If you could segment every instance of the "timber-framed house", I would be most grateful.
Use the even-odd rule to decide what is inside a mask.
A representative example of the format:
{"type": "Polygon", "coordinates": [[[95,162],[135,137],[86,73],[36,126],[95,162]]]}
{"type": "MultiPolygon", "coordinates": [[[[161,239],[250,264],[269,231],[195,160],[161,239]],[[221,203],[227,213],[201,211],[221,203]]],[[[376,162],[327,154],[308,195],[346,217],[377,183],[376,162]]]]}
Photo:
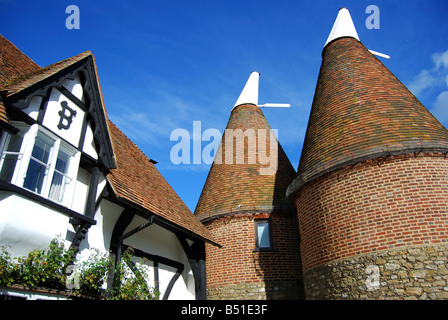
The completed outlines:
{"type": "MultiPolygon", "coordinates": [[[[0,214],[0,246],[8,246],[13,256],[22,256],[37,248],[44,248],[57,236],[62,236],[66,245],[79,252],[93,248],[108,252],[119,261],[122,252],[131,244],[134,248],[134,255],[145,259],[152,272],[151,284],[160,292],[160,299],[205,299],[205,242],[217,245],[210,234],[179,197],[155,167],[155,162],[151,160],[108,119],[102,96],[95,59],[91,52],[86,52],[43,68],[35,63],[8,40],[0,35],[0,214]]],[[[5,297],[38,298],[67,298],[62,296],[37,295],[15,288],[1,288],[0,294],[5,297]]]]}

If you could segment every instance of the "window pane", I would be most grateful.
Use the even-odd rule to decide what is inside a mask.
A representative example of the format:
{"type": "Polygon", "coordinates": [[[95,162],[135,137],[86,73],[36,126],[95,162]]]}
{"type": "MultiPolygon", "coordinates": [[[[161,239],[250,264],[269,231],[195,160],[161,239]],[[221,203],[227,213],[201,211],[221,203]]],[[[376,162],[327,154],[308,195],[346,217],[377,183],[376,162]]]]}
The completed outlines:
{"type": "Polygon", "coordinates": [[[6,149],[6,151],[11,152],[19,152],[22,144],[23,137],[21,135],[15,134],[17,135],[11,135],[10,138],[9,143],[6,149]]]}
{"type": "Polygon", "coordinates": [[[50,157],[50,152],[53,145],[53,141],[39,133],[38,132],[35,142],[31,156],[25,179],[23,186],[25,188],[40,194],[41,193],[45,177],[47,173],[49,159],[50,157]]]}
{"type": "Polygon", "coordinates": [[[67,174],[68,164],[70,157],[68,154],[61,150],[59,150],[55,169],[60,172],[66,174],[66,172],[67,174]]]}
{"type": "Polygon", "coordinates": [[[59,150],[54,173],[51,184],[49,198],[56,201],[61,202],[63,197],[65,186],[67,178],[66,179],[65,174],[67,174],[70,157],[67,153],[62,150],[59,150]]]}
{"type": "Polygon", "coordinates": [[[2,165],[0,169],[0,178],[9,182],[10,182],[13,176],[17,161],[19,158],[20,154],[19,154],[22,143],[23,137],[20,135],[11,135],[9,139],[9,143],[5,148],[2,157],[2,165]]]}
{"type": "Polygon", "coordinates": [[[65,179],[64,175],[60,174],[59,172],[55,171],[53,176],[51,185],[50,190],[49,198],[56,201],[61,202],[62,200],[63,192],[65,185],[65,179]]]}
{"type": "Polygon", "coordinates": [[[27,189],[38,193],[41,193],[44,180],[47,168],[45,165],[43,165],[32,158],[31,157],[27,171],[23,187],[27,189]]]}
{"type": "Polygon", "coordinates": [[[269,248],[270,246],[270,242],[269,223],[267,222],[258,222],[257,224],[258,242],[259,248],[269,248]]]}
{"type": "Polygon", "coordinates": [[[48,139],[44,139],[40,134],[36,138],[35,144],[32,153],[32,157],[48,165],[48,161],[52,144],[48,139]]]}
{"type": "Polygon", "coordinates": [[[2,167],[0,171],[0,178],[3,180],[10,182],[13,176],[15,168],[19,155],[17,154],[4,154],[3,159],[2,167]]]}

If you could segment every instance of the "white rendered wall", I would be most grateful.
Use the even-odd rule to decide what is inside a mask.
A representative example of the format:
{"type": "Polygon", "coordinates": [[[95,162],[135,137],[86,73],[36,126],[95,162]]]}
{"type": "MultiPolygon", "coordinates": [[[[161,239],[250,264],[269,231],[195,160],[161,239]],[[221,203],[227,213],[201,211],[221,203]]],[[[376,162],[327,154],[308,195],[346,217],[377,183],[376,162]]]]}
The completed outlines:
{"type": "Polygon", "coordinates": [[[109,252],[110,248],[110,241],[112,234],[113,229],[120,215],[123,210],[123,207],[117,205],[107,200],[102,200],[100,205],[96,213],[94,218],[97,223],[91,226],[87,235],[86,241],[81,244],[81,250],[87,248],[95,248],[103,252],[109,252]]]}
{"type": "Polygon", "coordinates": [[[37,120],[38,114],[39,109],[42,101],[42,97],[38,96],[36,96],[32,98],[27,108],[26,108],[22,111],[24,112],[29,116],[35,120],[37,120]]]}
{"type": "Polygon", "coordinates": [[[92,158],[97,159],[98,159],[98,155],[96,150],[95,148],[93,132],[91,127],[88,123],[86,133],[83,146],[83,150],[81,150],[92,157],[92,158]]]}
{"type": "MultiPolygon", "coordinates": [[[[183,264],[185,268],[181,275],[177,280],[171,291],[169,299],[182,300],[189,300],[195,299],[195,293],[194,278],[192,274],[188,260],[175,234],[159,226],[154,223],[145,229],[124,240],[124,244],[143,251],[147,253],[167,258],[183,264]]],[[[82,249],[90,249],[94,248],[98,249],[102,252],[108,252],[110,248],[110,241],[113,229],[117,221],[123,210],[123,208],[107,200],[102,200],[101,204],[95,216],[96,225],[91,226],[88,233],[87,240],[82,245],[82,249]]],[[[170,281],[176,272],[176,269],[159,263],[159,289],[162,297],[170,281]]],[[[146,280],[151,287],[154,287],[154,275],[153,262],[145,262],[146,280]]],[[[128,227],[124,233],[126,233],[143,224],[148,221],[138,216],[136,216],[128,227]]],[[[137,259],[136,263],[144,263],[142,259],[137,259]]]]}
{"type": "MultiPolygon", "coordinates": [[[[188,260],[175,234],[153,223],[152,225],[124,240],[124,244],[133,246],[148,253],[161,256],[184,264],[184,270],[176,282],[169,296],[169,300],[184,300],[195,299],[195,294],[194,281],[188,260]]],[[[175,268],[170,267],[159,263],[159,289],[162,297],[170,280],[176,272],[175,268]]],[[[140,217],[136,217],[125,231],[125,233],[143,224],[147,221],[140,217]]]]}
{"type": "Polygon", "coordinates": [[[64,87],[80,100],[84,102],[84,94],[82,86],[79,75],[77,73],[74,80],[69,79],[65,79],[62,84],[63,88],[64,87]]]}
{"type": "Polygon", "coordinates": [[[51,208],[32,201],[18,195],[7,192],[0,192],[0,246],[8,246],[7,250],[11,255],[16,257],[28,255],[29,252],[38,249],[43,249],[47,248],[51,241],[58,236],[65,237],[69,223],[69,217],[51,208]]]}
{"type": "Polygon", "coordinates": [[[71,209],[81,214],[83,214],[85,210],[87,196],[89,187],[90,177],[90,173],[86,170],[79,167],[77,177],[75,182],[74,180],[75,186],[71,207],[71,209]]]}

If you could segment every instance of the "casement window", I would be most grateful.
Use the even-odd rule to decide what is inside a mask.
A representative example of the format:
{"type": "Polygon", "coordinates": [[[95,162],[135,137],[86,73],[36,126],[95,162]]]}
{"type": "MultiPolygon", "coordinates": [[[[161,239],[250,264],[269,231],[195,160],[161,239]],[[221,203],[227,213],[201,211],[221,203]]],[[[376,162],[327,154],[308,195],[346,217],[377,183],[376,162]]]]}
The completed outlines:
{"type": "Polygon", "coordinates": [[[262,220],[254,220],[255,226],[256,249],[255,250],[259,251],[268,250],[272,250],[273,248],[272,240],[271,225],[271,221],[268,219],[264,219],[262,220]]]}
{"type": "Polygon", "coordinates": [[[14,135],[4,134],[1,140],[0,179],[4,180],[66,206],[70,206],[76,176],[78,169],[80,156],[80,152],[67,143],[36,124],[29,127],[17,125],[20,130],[18,134],[14,135]]]}

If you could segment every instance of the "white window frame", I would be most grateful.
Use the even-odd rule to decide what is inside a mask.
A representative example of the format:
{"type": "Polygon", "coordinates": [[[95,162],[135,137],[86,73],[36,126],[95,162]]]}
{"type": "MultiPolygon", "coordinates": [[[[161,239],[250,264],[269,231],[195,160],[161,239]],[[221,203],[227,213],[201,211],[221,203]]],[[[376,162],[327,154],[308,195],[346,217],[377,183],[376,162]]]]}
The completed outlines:
{"type": "MultiPolygon", "coordinates": [[[[27,126],[22,123],[14,123],[15,127],[19,128],[21,132],[24,132],[22,142],[14,172],[10,182],[13,184],[35,193],[43,197],[70,208],[72,202],[81,153],[59,137],[53,134],[48,130],[36,124],[27,126]],[[42,192],[38,193],[23,187],[35,142],[36,138],[38,134],[42,134],[46,138],[50,139],[53,143],[49,157],[49,161],[47,168],[41,191],[42,192]],[[51,199],[50,194],[51,186],[59,150],[62,150],[70,156],[67,172],[64,176],[65,185],[63,190],[63,194],[60,200],[51,199]]],[[[1,149],[0,165],[0,169],[2,168],[4,156],[4,150],[9,143],[10,139],[10,134],[4,134],[0,142],[1,149]]]]}
{"type": "Polygon", "coordinates": [[[17,160],[13,175],[10,182],[15,181],[16,181],[18,172],[18,163],[22,160],[23,156],[22,149],[23,151],[23,135],[22,131],[18,131],[20,132],[15,135],[19,135],[22,136],[22,140],[20,148],[21,149],[17,152],[12,152],[6,151],[4,150],[6,146],[9,146],[11,138],[11,135],[4,132],[0,140],[0,171],[3,166],[5,155],[9,155],[16,154],[17,156],[17,160]]]}
{"type": "Polygon", "coordinates": [[[255,233],[255,251],[272,251],[274,248],[273,243],[272,230],[272,226],[271,219],[269,218],[267,219],[255,219],[254,221],[255,233]],[[267,238],[269,242],[269,246],[262,245],[261,240],[262,235],[260,235],[259,232],[259,225],[262,225],[260,224],[265,224],[266,229],[262,230],[267,233],[262,236],[267,236],[267,238]]]}

